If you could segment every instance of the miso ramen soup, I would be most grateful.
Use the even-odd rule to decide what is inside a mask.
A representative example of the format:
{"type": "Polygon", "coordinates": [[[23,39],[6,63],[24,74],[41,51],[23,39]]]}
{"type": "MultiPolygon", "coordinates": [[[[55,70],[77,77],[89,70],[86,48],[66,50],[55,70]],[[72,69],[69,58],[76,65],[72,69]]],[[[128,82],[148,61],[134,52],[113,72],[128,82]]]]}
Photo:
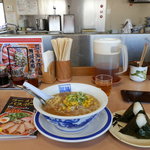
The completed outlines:
{"type": "Polygon", "coordinates": [[[81,92],[64,92],[66,93],[61,93],[54,95],[54,98],[49,100],[48,99],[46,103],[43,107],[43,109],[47,112],[55,115],[66,116],[76,116],[90,113],[96,110],[100,107],[100,102],[94,97],[88,94],[81,92]]]}

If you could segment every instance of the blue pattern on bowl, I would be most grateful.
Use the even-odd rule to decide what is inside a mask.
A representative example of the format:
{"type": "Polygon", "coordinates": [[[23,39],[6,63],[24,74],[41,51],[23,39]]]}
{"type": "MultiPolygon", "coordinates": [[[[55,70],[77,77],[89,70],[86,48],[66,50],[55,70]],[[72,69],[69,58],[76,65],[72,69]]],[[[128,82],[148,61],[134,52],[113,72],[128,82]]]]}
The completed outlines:
{"type": "Polygon", "coordinates": [[[79,118],[75,119],[59,119],[51,117],[45,116],[45,115],[43,116],[47,119],[46,120],[52,123],[59,129],[64,131],[68,131],[68,129],[73,131],[79,130],[85,127],[97,114],[95,114],[89,117],[80,118],[79,120],[79,118]]]}
{"type": "Polygon", "coordinates": [[[57,87],[59,87],[59,91],[60,93],[67,92],[71,92],[71,85],[69,84],[62,84],[57,87]]]}

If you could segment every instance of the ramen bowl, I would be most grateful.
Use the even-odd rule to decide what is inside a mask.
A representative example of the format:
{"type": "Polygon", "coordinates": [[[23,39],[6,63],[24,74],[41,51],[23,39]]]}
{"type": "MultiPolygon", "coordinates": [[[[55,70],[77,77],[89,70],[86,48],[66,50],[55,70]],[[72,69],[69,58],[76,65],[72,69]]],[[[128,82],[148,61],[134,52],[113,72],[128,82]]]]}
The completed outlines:
{"type": "Polygon", "coordinates": [[[87,114],[75,116],[64,116],[56,115],[49,113],[45,111],[44,110],[40,101],[36,98],[34,98],[33,103],[34,106],[36,110],[42,114],[48,122],[52,124],[58,129],[62,131],[69,132],[76,132],[81,130],[87,127],[90,122],[105,108],[108,102],[108,98],[106,94],[100,89],[94,86],[86,84],[76,83],[65,83],[61,84],[57,84],[52,86],[50,86],[42,90],[49,95],[54,95],[59,93],[68,92],[81,92],[89,94],[92,96],[94,96],[100,103],[100,107],[94,111],[87,114]]]}

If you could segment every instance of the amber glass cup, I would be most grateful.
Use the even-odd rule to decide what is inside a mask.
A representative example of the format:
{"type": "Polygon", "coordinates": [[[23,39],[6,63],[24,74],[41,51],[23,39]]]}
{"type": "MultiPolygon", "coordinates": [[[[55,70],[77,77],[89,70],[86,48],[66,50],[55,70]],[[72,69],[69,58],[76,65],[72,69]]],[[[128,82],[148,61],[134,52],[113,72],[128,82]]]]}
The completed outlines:
{"type": "Polygon", "coordinates": [[[112,86],[113,77],[110,75],[104,74],[100,74],[96,76],[95,79],[95,83],[97,87],[101,88],[101,90],[102,90],[107,94],[105,95],[109,96],[111,92],[112,86]]]}

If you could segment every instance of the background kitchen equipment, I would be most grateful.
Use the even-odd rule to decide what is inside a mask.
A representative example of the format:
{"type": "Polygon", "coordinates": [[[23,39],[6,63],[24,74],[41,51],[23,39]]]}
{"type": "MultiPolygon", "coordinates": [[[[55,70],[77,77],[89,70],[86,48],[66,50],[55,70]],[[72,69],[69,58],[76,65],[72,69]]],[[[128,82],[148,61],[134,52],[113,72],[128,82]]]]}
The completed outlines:
{"type": "Polygon", "coordinates": [[[48,30],[48,20],[46,19],[36,19],[36,30],[48,30]]]}
{"type": "Polygon", "coordinates": [[[52,32],[60,32],[61,30],[61,16],[60,15],[56,15],[56,7],[53,7],[54,11],[54,15],[49,15],[48,17],[48,21],[49,31],[52,32]]]}
{"type": "Polygon", "coordinates": [[[65,14],[63,17],[63,32],[66,33],[75,33],[75,26],[74,22],[75,18],[74,14],[65,14]]]}
{"type": "Polygon", "coordinates": [[[75,18],[74,14],[70,14],[70,5],[68,5],[68,14],[64,14],[63,17],[63,32],[66,33],[75,33],[75,18]]]}
{"type": "Polygon", "coordinates": [[[128,54],[126,46],[121,43],[123,42],[119,39],[113,38],[102,38],[94,40],[94,64],[96,68],[96,75],[101,74],[108,74],[113,76],[113,82],[116,82],[120,80],[121,79],[117,76],[122,73],[123,73],[127,70],[128,66],[128,54]],[[123,65],[122,67],[122,71],[120,71],[120,52],[122,55],[122,61],[123,65]]]}
{"type": "MultiPolygon", "coordinates": [[[[37,19],[37,17],[46,19],[50,15],[54,15],[54,11],[53,6],[54,4],[57,9],[57,15],[61,16],[61,20],[62,24],[61,25],[63,30],[63,15],[65,14],[69,14],[67,9],[69,8],[66,6],[70,5],[70,14],[74,14],[75,16],[75,31],[76,33],[80,33],[82,29],[95,29],[97,33],[98,32],[105,32],[105,28],[106,10],[106,0],[62,0],[37,0],[39,5],[38,9],[39,13],[37,14],[31,13],[33,14],[27,15],[25,13],[19,17],[22,19],[22,16],[26,16],[25,17],[28,21],[28,27],[32,27],[35,28],[35,19],[37,19]]],[[[20,8],[21,8],[23,4],[28,7],[29,4],[26,3],[26,1],[22,1],[20,8]]],[[[29,10],[25,8],[26,9],[22,9],[28,14],[29,14],[30,8],[29,10]]],[[[109,11],[108,13],[110,13],[110,8],[109,11]]],[[[50,20],[52,19],[54,18],[50,18],[50,20]]],[[[59,26],[59,22],[58,20],[58,24],[59,26]]],[[[51,24],[53,20],[54,21],[53,19],[51,22],[51,24]]],[[[59,16],[58,19],[59,21],[59,16]]],[[[49,25],[49,20],[48,23],[49,25]]],[[[50,31],[53,29],[49,30],[50,31]]]]}

